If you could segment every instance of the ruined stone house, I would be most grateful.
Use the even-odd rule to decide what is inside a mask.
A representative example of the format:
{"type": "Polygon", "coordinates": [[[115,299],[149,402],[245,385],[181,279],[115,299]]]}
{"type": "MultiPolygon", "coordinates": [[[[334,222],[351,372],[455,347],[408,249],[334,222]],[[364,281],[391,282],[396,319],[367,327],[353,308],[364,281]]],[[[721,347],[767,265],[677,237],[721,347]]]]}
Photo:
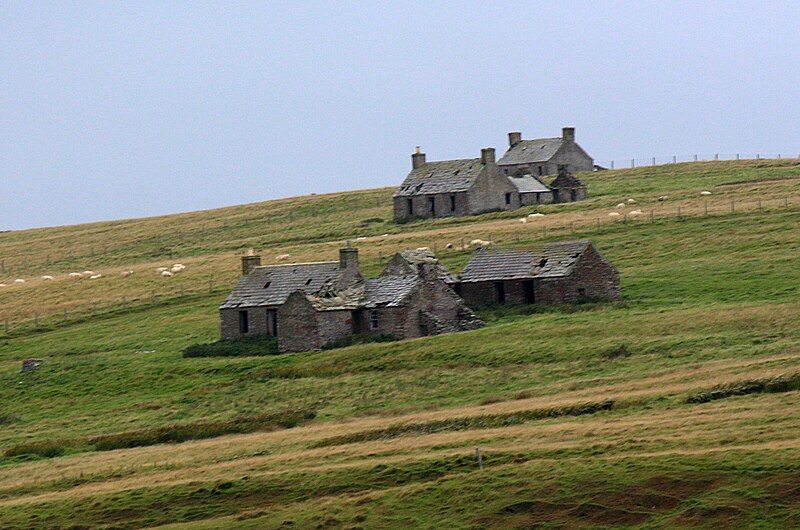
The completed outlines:
{"type": "Polygon", "coordinates": [[[523,141],[519,132],[509,133],[510,148],[499,161],[495,161],[495,150],[491,148],[482,149],[481,158],[427,162],[425,154],[418,150],[412,156],[412,169],[393,196],[393,213],[395,221],[401,222],[411,219],[471,215],[492,211],[509,210],[528,205],[581,200],[587,197],[586,185],[570,173],[593,170],[593,160],[574,140],[574,127],[565,127],[561,138],[547,138],[523,141]],[[561,178],[548,185],[542,177],[555,174],[561,178]]]}
{"type": "Polygon", "coordinates": [[[320,349],[327,344],[357,334],[388,335],[399,339],[431,335],[480,327],[482,323],[445,281],[443,267],[418,252],[397,255],[379,278],[364,280],[359,271],[357,250],[349,247],[340,249],[340,261],[269,266],[262,267],[251,257],[243,257],[243,274],[234,290],[220,309],[222,339],[235,339],[266,334],[277,337],[280,352],[320,349]]]}
{"type": "Polygon", "coordinates": [[[466,303],[474,306],[498,303],[567,303],[585,301],[620,300],[620,283],[618,271],[595,247],[589,240],[546,244],[540,252],[521,250],[495,249],[482,249],[475,252],[472,258],[461,274],[456,290],[466,303]]]}
{"type": "Polygon", "coordinates": [[[398,221],[419,218],[471,215],[496,210],[513,209],[519,207],[519,197],[516,189],[496,165],[494,148],[481,149],[481,158],[427,162],[425,154],[418,151],[412,155],[412,169],[393,197],[394,220],[398,221]]]}
{"type": "Polygon", "coordinates": [[[520,132],[508,132],[509,148],[497,163],[505,175],[511,176],[521,171],[536,177],[552,175],[557,175],[562,168],[568,172],[574,173],[594,170],[593,158],[575,142],[575,127],[563,127],[561,138],[542,138],[527,140],[523,140],[520,132]]]}

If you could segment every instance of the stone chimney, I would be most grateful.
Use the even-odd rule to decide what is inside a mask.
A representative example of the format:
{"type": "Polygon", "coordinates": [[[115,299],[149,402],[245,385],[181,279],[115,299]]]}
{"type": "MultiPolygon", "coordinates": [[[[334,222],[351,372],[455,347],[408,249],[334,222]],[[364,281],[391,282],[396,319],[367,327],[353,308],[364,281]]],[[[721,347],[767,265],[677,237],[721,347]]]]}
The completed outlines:
{"type": "Polygon", "coordinates": [[[261,265],[261,255],[254,255],[253,249],[249,249],[246,255],[243,255],[241,259],[241,267],[242,275],[245,276],[251,273],[253,269],[261,265]]]}
{"type": "Polygon", "coordinates": [[[512,147],[518,143],[522,140],[522,137],[521,132],[508,132],[509,147],[512,147]]]}
{"type": "Polygon", "coordinates": [[[419,277],[426,281],[435,281],[438,277],[437,263],[418,263],[417,266],[417,273],[419,277]]]}
{"type": "Polygon", "coordinates": [[[482,148],[481,151],[481,163],[485,165],[495,164],[495,148],[482,148]]]}
{"type": "Polygon", "coordinates": [[[562,137],[564,141],[573,142],[575,141],[575,128],[573,127],[566,127],[562,128],[562,137]]]}
{"type": "Polygon", "coordinates": [[[339,250],[339,268],[342,270],[351,270],[358,271],[359,267],[358,253],[358,249],[353,247],[350,241],[347,241],[346,246],[339,250]]]}
{"type": "Polygon", "coordinates": [[[420,146],[416,146],[414,155],[412,153],[412,169],[416,169],[426,164],[426,157],[425,153],[421,152],[420,146]]]}

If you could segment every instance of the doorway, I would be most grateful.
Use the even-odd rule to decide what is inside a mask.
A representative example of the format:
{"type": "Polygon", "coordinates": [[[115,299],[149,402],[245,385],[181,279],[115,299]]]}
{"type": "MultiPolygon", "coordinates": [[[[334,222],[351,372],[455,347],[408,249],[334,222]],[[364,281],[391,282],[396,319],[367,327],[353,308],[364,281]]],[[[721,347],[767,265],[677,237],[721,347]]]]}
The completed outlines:
{"type": "Polygon", "coordinates": [[[534,284],[533,280],[527,280],[522,283],[523,290],[524,302],[528,304],[532,304],[535,303],[535,295],[534,284]]]}

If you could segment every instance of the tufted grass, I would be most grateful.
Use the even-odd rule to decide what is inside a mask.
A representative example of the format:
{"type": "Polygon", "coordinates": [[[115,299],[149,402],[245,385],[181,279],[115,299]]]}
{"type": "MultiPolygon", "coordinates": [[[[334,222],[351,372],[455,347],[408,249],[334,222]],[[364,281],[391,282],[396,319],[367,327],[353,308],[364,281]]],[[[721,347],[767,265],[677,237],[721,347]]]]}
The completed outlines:
{"type": "Polygon", "coordinates": [[[0,451],[0,527],[133,528],[162,525],[204,528],[357,527],[696,526],[794,527],[800,524],[800,435],[800,395],[795,386],[800,368],[800,203],[727,211],[729,201],[800,196],[797,161],[682,164],[588,175],[593,197],[586,202],[545,208],[544,225],[554,227],[606,215],[615,203],[634,195],[642,208],[704,208],[697,192],[711,188],[714,214],[586,225],[575,235],[591,238],[622,272],[622,302],[563,307],[478,308],[488,327],[470,332],[391,343],[359,344],[326,351],[262,357],[181,357],[185,347],[218,339],[217,306],[236,277],[236,252],[249,246],[264,247],[265,262],[284,250],[297,259],[333,258],[339,240],[359,234],[365,271],[375,275],[392,250],[436,244],[445,263],[458,270],[470,253],[444,249],[445,243],[489,235],[504,245],[524,247],[570,234],[515,222],[521,211],[397,226],[387,224],[389,189],[287,200],[171,217],[0,234],[3,256],[27,249],[32,262],[72,241],[74,261],[58,262],[63,268],[136,269],[129,284],[110,274],[97,282],[34,281],[0,291],[2,311],[14,311],[40,300],[56,309],[161,286],[187,287],[214,279],[216,286],[166,304],[142,305],[0,340],[0,451]],[[190,266],[167,284],[152,269],[177,260],[190,266]],[[45,360],[39,369],[21,374],[21,360],[32,357],[45,360]],[[91,247],[106,243],[110,252],[90,259],[91,247]],[[291,424],[276,421],[287,411],[298,411],[291,424]],[[481,447],[484,469],[477,469],[475,447],[481,447]],[[670,194],[666,206],[654,198],[670,194]]]}

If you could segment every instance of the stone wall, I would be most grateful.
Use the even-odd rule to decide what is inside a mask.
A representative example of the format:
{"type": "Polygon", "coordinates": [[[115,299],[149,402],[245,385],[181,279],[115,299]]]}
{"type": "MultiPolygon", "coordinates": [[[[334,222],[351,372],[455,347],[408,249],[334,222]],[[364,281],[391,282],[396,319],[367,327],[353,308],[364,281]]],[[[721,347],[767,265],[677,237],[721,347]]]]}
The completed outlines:
{"type": "Polygon", "coordinates": [[[505,280],[496,282],[492,281],[461,283],[459,288],[461,296],[467,305],[480,306],[500,303],[498,292],[496,284],[501,283],[505,294],[505,303],[525,303],[525,293],[524,286],[525,280],[505,280]]]}
{"type": "Polygon", "coordinates": [[[538,192],[534,193],[523,193],[519,194],[520,198],[520,202],[522,206],[525,206],[539,204],[550,204],[554,202],[554,196],[552,192],[538,192]]]}
{"type": "Polygon", "coordinates": [[[535,285],[537,302],[546,303],[572,303],[582,301],[602,300],[606,301],[619,300],[621,295],[619,274],[617,270],[595,250],[591,245],[579,259],[569,277],[537,280],[535,285]]]}
{"type": "Polygon", "coordinates": [[[584,200],[588,197],[588,193],[586,188],[560,188],[555,191],[556,202],[562,203],[565,202],[570,202],[584,200]],[[574,189],[574,198],[572,192],[574,189]]]}
{"type": "Polygon", "coordinates": [[[267,307],[251,307],[249,308],[233,308],[220,310],[220,335],[223,340],[232,340],[251,337],[268,333],[267,307]],[[248,332],[244,334],[240,332],[239,325],[239,311],[246,311],[248,315],[248,332]]]}
{"type": "Polygon", "coordinates": [[[512,210],[520,207],[519,193],[515,187],[496,165],[488,165],[477,179],[468,193],[469,214],[476,214],[484,212],[502,210],[512,210]],[[510,194],[510,205],[505,202],[506,194],[510,194]]]}
{"type": "Polygon", "coordinates": [[[553,175],[558,174],[558,165],[566,165],[569,172],[573,173],[593,171],[594,167],[593,159],[587,154],[575,142],[564,142],[562,146],[548,163],[548,174],[553,175]]]}
{"type": "Polygon", "coordinates": [[[457,193],[445,193],[426,195],[422,195],[407,197],[397,197],[393,198],[393,215],[395,221],[404,221],[413,218],[422,218],[456,216],[468,215],[470,213],[467,196],[467,192],[459,192],[457,193]],[[430,199],[432,198],[434,202],[435,215],[432,215],[430,207],[430,199]],[[409,213],[408,204],[411,199],[413,212],[409,213]],[[455,201],[455,210],[451,209],[453,197],[455,201]]]}

